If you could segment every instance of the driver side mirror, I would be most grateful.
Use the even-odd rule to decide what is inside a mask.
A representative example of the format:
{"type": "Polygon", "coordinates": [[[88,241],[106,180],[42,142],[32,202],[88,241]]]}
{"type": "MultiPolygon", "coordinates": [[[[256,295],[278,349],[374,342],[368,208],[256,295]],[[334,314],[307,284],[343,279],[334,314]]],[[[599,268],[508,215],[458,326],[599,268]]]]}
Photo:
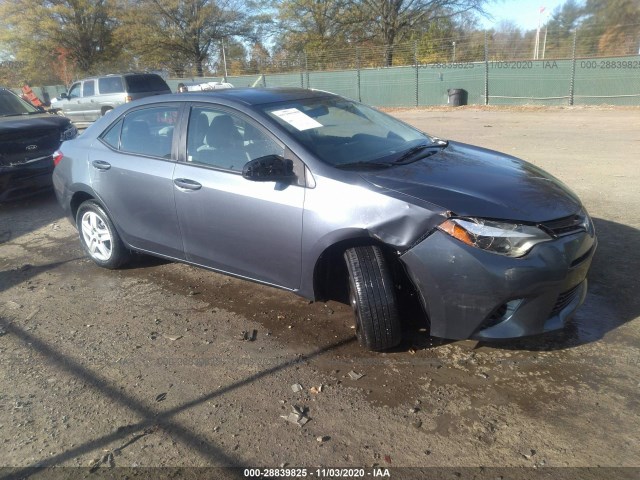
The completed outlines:
{"type": "Polygon", "coordinates": [[[285,159],[277,155],[269,155],[257,158],[246,163],[243,169],[242,176],[247,180],[263,182],[289,182],[295,179],[296,175],[293,171],[293,161],[285,159]]]}

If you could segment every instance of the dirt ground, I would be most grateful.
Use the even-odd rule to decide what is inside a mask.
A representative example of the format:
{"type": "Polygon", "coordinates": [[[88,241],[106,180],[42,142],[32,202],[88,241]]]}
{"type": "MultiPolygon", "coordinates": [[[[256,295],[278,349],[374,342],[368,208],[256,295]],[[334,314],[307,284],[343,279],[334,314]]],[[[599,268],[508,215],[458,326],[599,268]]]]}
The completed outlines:
{"type": "Polygon", "coordinates": [[[591,271],[588,299],[566,330],[541,337],[491,344],[468,341],[447,342],[430,339],[419,323],[407,330],[402,347],[384,354],[365,352],[355,341],[352,314],[347,306],[333,302],[312,304],[289,293],[186,266],[141,256],[125,270],[103,271],[83,256],[74,227],[64,218],[52,194],[0,206],[0,466],[25,468],[37,466],[154,467],[240,466],[245,467],[599,467],[640,467],[640,302],[638,272],[640,261],[640,109],[540,109],[520,111],[468,108],[455,110],[396,110],[392,114],[434,135],[492,148],[527,159],[563,180],[580,196],[594,219],[600,243],[591,271]],[[284,420],[295,405],[305,410],[309,421],[302,427],[284,420]],[[352,371],[365,375],[355,381],[348,374],[352,371]]]}

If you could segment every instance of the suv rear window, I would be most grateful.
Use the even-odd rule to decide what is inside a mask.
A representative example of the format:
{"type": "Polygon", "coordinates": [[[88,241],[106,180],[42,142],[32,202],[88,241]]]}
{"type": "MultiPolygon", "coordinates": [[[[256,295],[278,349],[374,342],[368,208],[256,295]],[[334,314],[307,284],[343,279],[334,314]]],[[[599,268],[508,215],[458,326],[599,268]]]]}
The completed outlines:
{"type": "Polygon", "coordinates": [[[128,86],[127,91],[130,93],[136,93],[159,92],[165,91],[170,92],[169,88],[165,81],[159,76],[155,74],[141,74],[137,75],[129,75],[124,78],[128,86]]]}
{"type": "Polygon", "coordinates": [[[124,92],[121,76],[114,76],[112,77],[103,77],[98,79],[99,85],[99,90],[101,94],[119,93],[124,92]]]}

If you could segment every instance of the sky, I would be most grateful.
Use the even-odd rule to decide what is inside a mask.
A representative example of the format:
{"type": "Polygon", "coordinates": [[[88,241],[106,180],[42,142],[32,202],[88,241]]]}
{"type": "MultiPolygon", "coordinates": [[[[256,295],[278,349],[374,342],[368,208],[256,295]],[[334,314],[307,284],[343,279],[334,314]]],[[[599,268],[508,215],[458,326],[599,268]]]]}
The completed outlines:
{"type": "Polygon", "coordinates": [[[536,29],[540,17],[543,25],[549,18],[551,14],[556,8],[564,3],[564,0],[495,0],[486,7],[487,12],[494,18],[491,19],[481,18],[481,26],[488,29],[494,27],[503,20],[511,20],[524,31],[529,30],[536,29]],[[542,17],[538,14],[541,7],[545,7],[542,17]]]}

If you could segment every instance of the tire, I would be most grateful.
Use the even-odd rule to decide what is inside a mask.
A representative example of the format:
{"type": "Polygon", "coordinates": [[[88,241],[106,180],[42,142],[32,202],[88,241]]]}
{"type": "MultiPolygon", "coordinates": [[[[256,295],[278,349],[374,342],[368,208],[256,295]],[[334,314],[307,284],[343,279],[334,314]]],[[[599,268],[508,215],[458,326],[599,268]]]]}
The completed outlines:
{"type": "Polygon", "coordinates": [[[111,269],[115,269],[126,263],[130,257],[130,253],[121,240],[114,226],[109,217],[101,206],[93,200],[88,200],[81,204],[76,215],[76,224],[82,246],[87,255],[98,265],[104,268],[111,269]]]}
{"type": "Polygon", "coordinates": [[[104,116],[111,112],[113,109],[112,107],[109,107],[105,108],[102,112],[101,116],[104,116]]]}
{"type": "Polygon", "coordinates": [[[401,329],[393,280],[380,248],[376,246],[362,246],[348,249],[343,253],[349,276],[349,300],[356,318],[356,335],[361,345],[369,350],[378,351],[386,350],[395,347],[400,343],[402,338],[401,329]]]}

